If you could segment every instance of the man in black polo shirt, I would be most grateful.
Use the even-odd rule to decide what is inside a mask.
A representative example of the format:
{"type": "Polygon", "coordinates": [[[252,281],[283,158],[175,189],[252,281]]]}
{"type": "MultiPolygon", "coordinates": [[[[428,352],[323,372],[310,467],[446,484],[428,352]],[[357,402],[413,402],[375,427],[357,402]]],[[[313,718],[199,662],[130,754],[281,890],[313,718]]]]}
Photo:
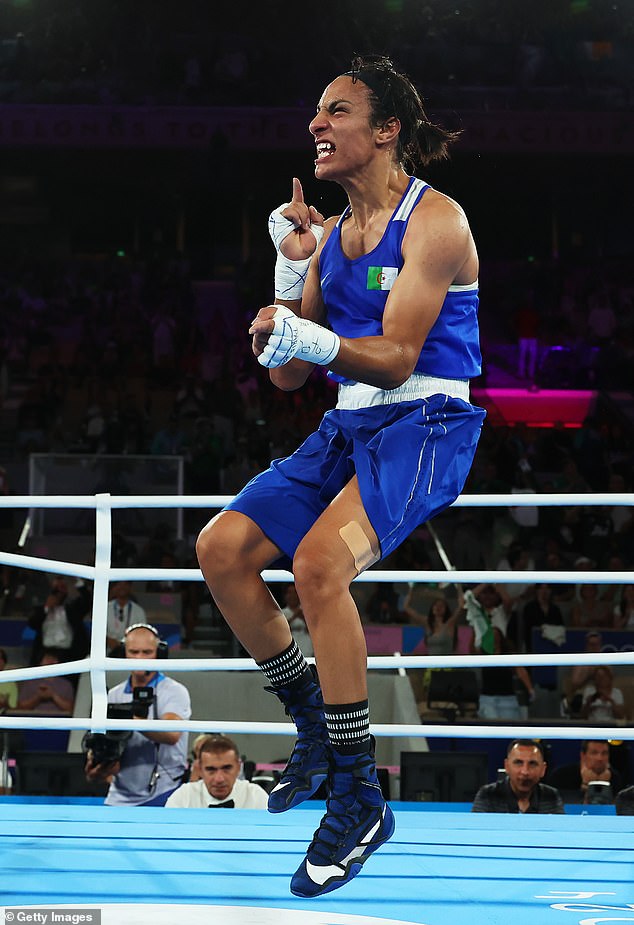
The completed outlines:
{"type": "Polygon", "coordinates": [[[559,793],[555,788],[541,783],[547,768],[543,746],[539,741],[525,739],[515,739],[509,744],[504,764],[506,775],[504,780],[482,786],[477,793],[472,808],[472,812],[562,814],[564,810],[563,802],[559,793]]]}
{"type": "Polygon", "coordinates": [[[586,802],[586,795],[589,784],[595,781],[600,781],[609,783],[612,795],[616,795],[624,786],[623,778],[617,769],[611,766],[610,759],[609,743],[604,740],[584,740],[581,745],[579,762],[562,766],[548,775],[548,782],[563,794],[567,802],[582,803],[586,802]]]}

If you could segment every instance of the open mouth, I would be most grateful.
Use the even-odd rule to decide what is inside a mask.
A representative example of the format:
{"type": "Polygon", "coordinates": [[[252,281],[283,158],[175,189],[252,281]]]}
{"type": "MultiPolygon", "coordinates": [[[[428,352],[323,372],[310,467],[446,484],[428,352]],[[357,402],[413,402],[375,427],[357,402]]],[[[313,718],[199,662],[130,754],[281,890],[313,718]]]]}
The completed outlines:
{"type": "Polygon", "coordinates": [[[316,145],[317,155],[317,162],[322,162],[327,159],[333,155],[336,149],[332,143],[328,142],[320,142],[316,145]]]}

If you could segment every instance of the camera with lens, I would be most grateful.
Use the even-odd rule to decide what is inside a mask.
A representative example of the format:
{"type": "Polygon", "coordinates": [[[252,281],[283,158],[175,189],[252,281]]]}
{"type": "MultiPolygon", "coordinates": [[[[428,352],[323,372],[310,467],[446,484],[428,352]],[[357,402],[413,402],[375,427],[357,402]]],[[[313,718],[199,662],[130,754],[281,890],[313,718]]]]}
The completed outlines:
{"type": "Polygon", "coordinates": [[[155,691],[152,686],[133,688],[133,693],[132,700],[122,703],[114,703],[108,704],[107,711],[108,718],[119,719],[144,718],[148,717],[149,709],[155,699],[155,691]]]}
{"type": "MultiPolygon", "coordinates": [[[[133,732],[126,730],[109,730],[104,733],[86,732],[82,740],[82,750],[84,754],[91,752],[93,764],[109,764],[119,761],[133,732]]],[[[129,702],[107,705],[107,718],[114,719],[147,718],[150,707],[155,699],[155,690],[151,687],[138,687],[133,689],[133,698],[129,702]]]]}
{"type": "Polygon", "coordinates": [[[85,756],[90,752],[93,765],[107,765],[119,761],[125,750],[132,732],[125,730],[120,731],[114,730],[105,733],[85,732],[82,741],[82,750],[85,756]]]}

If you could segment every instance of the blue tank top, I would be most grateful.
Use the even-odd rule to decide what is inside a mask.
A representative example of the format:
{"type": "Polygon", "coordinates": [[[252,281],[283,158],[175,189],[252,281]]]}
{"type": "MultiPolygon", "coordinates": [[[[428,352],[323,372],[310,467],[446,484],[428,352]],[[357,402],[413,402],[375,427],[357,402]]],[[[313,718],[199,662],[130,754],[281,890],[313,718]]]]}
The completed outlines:
{"type": "MultiPolygon", "coordinates": [[[[348,206],[332,231],[320,255],[320,274],[322,294],[330,327],[341,336],[353,338],[382,335],[383,310],[392,285],[403,265],[402,244],[411,212],[429,187],[425,182],[412,177],[400,202],[393,214],[379,243],[371,252],[354,259],[347,258],[341,249],[340,226],[351,210],[348,206]]],[[[460,379],[469,379],[481,374],[481,360],[477,314],[478,306],[478,285],[477,281],[465,286],[450,286],[437,319],[427,336],[414,371],[436,377],[460,379]]],[[[338,382],[348,381],[336,374],[328,374],[338,382]]]]}

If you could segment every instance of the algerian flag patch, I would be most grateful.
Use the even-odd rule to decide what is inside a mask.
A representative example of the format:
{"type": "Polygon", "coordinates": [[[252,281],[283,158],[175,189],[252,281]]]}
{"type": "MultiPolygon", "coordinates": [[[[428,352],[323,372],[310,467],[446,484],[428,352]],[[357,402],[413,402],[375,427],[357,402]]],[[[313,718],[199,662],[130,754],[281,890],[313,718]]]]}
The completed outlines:
{"type": "Polygon", "coordinates": [[[398,267],[369,267],[367,275],[367,290],[391,290],[394,282],[398,274],[398,267]]]}

